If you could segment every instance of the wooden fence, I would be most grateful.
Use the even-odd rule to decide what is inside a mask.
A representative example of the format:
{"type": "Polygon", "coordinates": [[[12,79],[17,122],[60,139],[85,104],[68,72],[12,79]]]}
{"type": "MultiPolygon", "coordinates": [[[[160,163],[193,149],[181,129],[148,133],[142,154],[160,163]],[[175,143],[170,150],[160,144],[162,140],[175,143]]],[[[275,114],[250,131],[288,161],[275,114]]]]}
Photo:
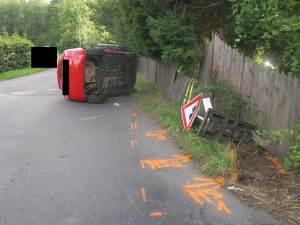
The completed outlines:
{"type": "MultiPolygon", "coordinates": [[[[211,78],[214,81],[221,78],[230,80],[234,88],[243,98],[248,100],[249,104],[253,109],[257,104],[257,108],[262,112],[261,117],[263,123],[259,125],[259,129],[272,130],[287,129],[291,129],[296,122],[296,118],[300,118],[300,89],[297,79],[274,70],[265,69],[263,65],[259,65],[233,49],[215,35],[212,40],[204,49],[199,73],[196,79],[202,84],[207,84],[211,78]]],[[[139,62],[138,70],[152,82],[166,91],[168,96],[177,101],[182,101],[186,91],[188,83],[188,79],[176,71],[175,65],[140,57],[139,62]]],[[[288,151],[289,145],[287,144],[273,143],[268,149],[277,156],[281,156],[288,151]]],[[[248,122],[248,114],[241,119],[248,122]]],[[[255,140],[259,141],[259,137],[255,136],[255,140]]]]}

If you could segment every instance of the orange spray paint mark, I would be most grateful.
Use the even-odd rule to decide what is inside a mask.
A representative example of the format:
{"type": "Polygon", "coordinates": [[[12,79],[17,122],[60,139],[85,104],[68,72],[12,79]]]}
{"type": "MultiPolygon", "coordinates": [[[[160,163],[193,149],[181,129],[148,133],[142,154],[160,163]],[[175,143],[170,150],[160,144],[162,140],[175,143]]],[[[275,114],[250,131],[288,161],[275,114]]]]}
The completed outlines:
{"type": "Polygon", "coordinates": [[[136,116],[138,114],[136,113],[132,113],[132,117],[136,116]]]}
{"type": "Polygon", "coordinates": [[[278,168],[280,173],[284,174],[285,172],[280,164],[277,159],[278,158],[275,158],[271,156],[264,156],[269,160],[278,168]]]}
{"type": "MultiPolygon", "coordinates": [[[[217,178],[219,179],[218,183],[215,179],[211,179],[195,177],[194,178],[195,181],[201,182],[197,184],[185,185],[186,191],[197,203],[202,205],[205,201],[212,204],[214,199],[219,199],[223,197],[223,194],[219,193],[217,190],[221,185],[220,183],[225,181],[224,178],[217,178]]],[[[225,205],[223,201],[219,200],[218,203],[218,208],[216,208],[220,211],[224,210],[228,213],[232,213],[231,212],[225,205]]]]}
{"type": "Polygon", "coordinates": [[[225,182],[225,178],[221,177],[217,177],[219,178],[215,178],[214,180],[221,185],[223,185],[225,182]]]}
{"type": "Polygon", "coordinates": [[[150,214],[151,217],[158,216],[160,216],[164,214],[161,212],[153,212],[151,213],[150,214]]]}
{"type": "Polygon", "coordinates": [[[156,140],[166,140],[166,136],[165,138],[164,134],[168,133],[169,129],[165,130],[161,130],[149,131],[147,132],[147,136],[157,137],[156,138],[156,140]]]}
{"type": "Polygon", "coordinates": [[[232,177],[234,181],[237,181],[238,175],[236,171],[237,165],[235,153],[232,151],[230,151],[229,154],[231,157],[233,162],[233,166],[232,177]]]}
{"type": "Polygon", "coordinates": [[[132,148],[135,148],[138,144],[137,139],[132,140],[131,138],[131,142],[132,148]]]}
{"type": "Polygon", "coordinates": [[[132,125],[131,123],[131,130],[133,130],[137,129],[137,123],[133,123],[132,125]]]}
{"type": "Polygon", "coordinates": [[[190,158],[190,156],[185,156],[173,155],[174,158],[170,159],[157,159],[141,160],[142,167],[144,170],[145,164],[147,164],[151,167],[150,168],[154,170],[166,167],[187,167],[187,165],[183,165],[182,163],[188,162],[190,158]]]}
{"type": "Polygon", "coordinates": [[[222,63],[220,62],[222,61],[217,61],[217,62],[213,68],[212,70],[212,74],[209,80],[209,82],[210,84],[212,80],[219,69],[222,63]]]}
{"type": "Polygon", "coordinates": [[[224,210],[228,213],[231,214],[231,212],[226,206],[223,201],[219,201],[218,204],[218,208],[216,209],[220,211],[224,210]]]}
{"type": "Polygon", "coordinates": [[[141,192],[142,192],[143,202],[146,202],[146,198],[145,189],[143,188],[142,187],[141,192]]]}

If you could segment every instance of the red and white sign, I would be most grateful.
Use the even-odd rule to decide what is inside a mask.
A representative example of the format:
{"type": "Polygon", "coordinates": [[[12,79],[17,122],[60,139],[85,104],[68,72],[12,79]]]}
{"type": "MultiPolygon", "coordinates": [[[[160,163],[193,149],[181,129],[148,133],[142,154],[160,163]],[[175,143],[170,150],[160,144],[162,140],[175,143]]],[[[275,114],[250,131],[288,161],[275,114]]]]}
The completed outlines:
{"type": "Polygon", "coordinates": [[[187,131],[192,124],[197,114],[200,107],[200,103],[202,95],[203,94],[199,94],[199,95],[195,97],[195,98],[185,105],[181,107],[181,111],[182,117],[183,122],[185,131],[187,131]]]}

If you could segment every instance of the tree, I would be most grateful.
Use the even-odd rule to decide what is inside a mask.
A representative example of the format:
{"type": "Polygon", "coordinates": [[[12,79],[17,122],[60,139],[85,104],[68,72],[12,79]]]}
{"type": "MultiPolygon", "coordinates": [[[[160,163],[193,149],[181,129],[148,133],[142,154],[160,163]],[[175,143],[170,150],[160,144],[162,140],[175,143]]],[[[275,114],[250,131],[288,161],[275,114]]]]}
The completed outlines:
{"type": "Polygon", "coordinates": [[[234,17],[233,23],[227,26],[227,41],[232,45],[243,51],[245,53],[252,58],[260,59],[260,61],[269,61],[281,71],[284,71],[286,74],[300,76],[300,64],[299,60],[300,56],[300,2],[297,0],[276,0],[258,1],[236,0],[232,0],[233,4],[232,8],[234,17]]]}
{"type": "Polygon", "coordinates": [[[96,46],[105,39],[105,34],[103,31],[102,35],[96,28],[94,22],[90,20],[91,9],[88,6],[88,0],[66,0],[63,4],[63,9],[61,13],[59,13],[59,17],[61,26],[61,38],[58,44],[58,49],[61,53],[65,48],[83,47],[87,48],[88,47],[94,47],[96,46]]]}
{"type": "Polygon", "coordinates": [[[213,0],[208,1],[158,0],[153,0],[149,1],[143,0],[108,0],[106,1],[98,0],[95,8],[94,6],[95,14],[94,18],[96,22],[104,24],[107,28],[114,36],[119,43],[129,49],[141,55],[155,59],[162,59],[168,62],[173,62],[177,63],[178,69],[186,75],[190,76],[194,75],[193,64],[198,61],[201,54],[200,50],[210,37],[213,29],[221,27],[225,25],[229,17],[224,12],[230,8],[230,4],[226,0],[221,1],[213,0]],[[107,16],[107,9],[111,16],[107,16]]]}

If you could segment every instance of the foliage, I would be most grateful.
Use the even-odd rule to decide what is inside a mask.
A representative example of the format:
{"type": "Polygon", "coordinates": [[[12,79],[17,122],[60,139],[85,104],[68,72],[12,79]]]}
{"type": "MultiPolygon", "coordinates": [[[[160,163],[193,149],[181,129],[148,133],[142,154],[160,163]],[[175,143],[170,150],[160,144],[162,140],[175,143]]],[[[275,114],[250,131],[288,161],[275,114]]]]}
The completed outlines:
{"type": "Polygon", "coordinates": [[[213,105],[216,110],[226,115],[238,118],[240,118],[240,117],[242,113],[242,107],[247,104],[245,100],[243,100],[241,96],[235,92],[229,80],[222,79],[218,79],[215,83],[210,83],[206,85],[202,85],[199,83],[197,83],[197,86],[193,92],[196,93],[203,93],[205,97],[210,97],[213,105]]]}
{"type": "Polygon", "coordinates": [[[283,143],[287,142],[292,144],[292,145],[289,150],[289,152],[284,155],[284,159],[282,160],[284,168],[289,168],[293,167],[296,173],[300,173],[300,119],[297,119],[296,123],[293,128],[292,130],[287,129],[285,130],[281,129],[277,131],[268,131],[264,130],[261,132],[257,131],[257,134],[262,135],[268,135],[269,139],[268,138],[265,142],[261,143],[262,146],[278,141],[281,143],[283,143]]]}
{"type": "Polygon", "coordinates": [[[227,37],[229,44],[238,48],[252,58],[271,62],[275,67],[289,75],[294,75],[300,78],[300,64],[299,60],[300,56],[300,19],[299,14],[300,2],[297,0],[276,0],[258,1],[236,0],[230,0],[233,4],[232,9],[234,16],[234,22],[230,25],[226,27],[227,37]]]}
{"type": "Polygon", "coordinates": [[[109,31],[112,32],[117,41],[126,48],[136,52],[140,55],[156,59],[162,59],[168,62],[177,63],[178,68],[184,75],[193,76],[194,74],[193,65],[198,62],[201,55],[200,50],[210,37],[212,30],[224,26],[227,22],[228,9],[230,9],[230,3],[227,1],[219,1],[215,0],[208,2],[197,1],[169,0],[165,1],[155,0],[148,1],[142,0],[108,0],[106,1],[98,0],[94,8],[95,11],[93,19],[100,24],[104,24],[109,31]]]}
{"type": "Polygon", "coordinates": [[[193,32],[194,30],[195,18],[189,16],[185,16],[181,18],[176,17],[176,15],[169,11],[165,15],[156,19],[149,17],[147,21],[149,29],[150,36],[159,47],[161,50],[161,57],[164,61],[169,62],[177,62],[177,66],[180,71],[184,74],[189,75],[193,75],[193,67],[197,60],[200,56],[200,50],[196,42],[196,36],[193,32]]]}
{"type": "Polygon", "coordinates": [[[61,27],[61,38],[58,44],[58,51],[61,52],[67,48],[72,48],[81,47],[85,48],[92,47],[96,47],[100,42],[103,38],[99,31],[96,28],[95,24],[89,19],[91,11],[87,4],[87,0],[65,0],[62,11],[59,15],[61,27]]]}
{"type": "Polygon", "coordinates": [[[3,27],[0,36],[0,73],[10,70],[23,68],[28,66],[30,63],[30,49],[33,45],[33,43],[25,38],[20,36],[19,35],[17,30],[11,35],[9,35],[5,27],[3,27]]]}

